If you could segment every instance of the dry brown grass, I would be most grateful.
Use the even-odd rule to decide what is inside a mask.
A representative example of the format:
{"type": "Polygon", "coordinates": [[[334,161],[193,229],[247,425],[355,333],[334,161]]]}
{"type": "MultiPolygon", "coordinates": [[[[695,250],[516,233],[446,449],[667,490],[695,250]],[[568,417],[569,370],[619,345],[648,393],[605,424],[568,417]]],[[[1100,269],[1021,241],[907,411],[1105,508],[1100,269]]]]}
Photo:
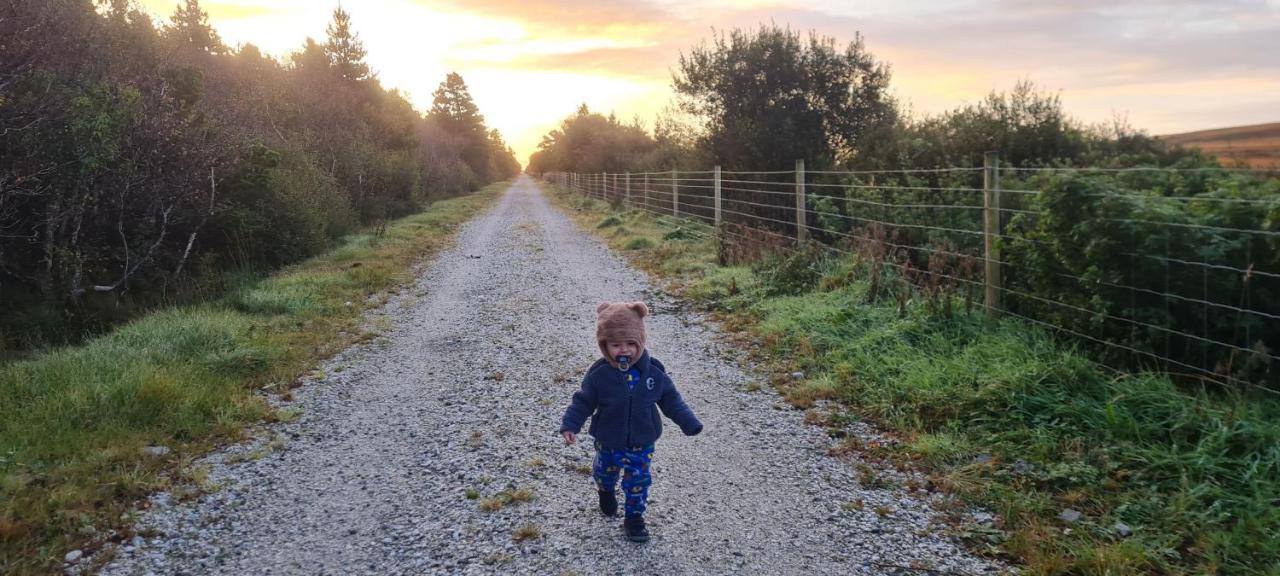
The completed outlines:
{"type": "Polygon", "coordinates": [[[1208,154],[1217,158],[1225,165],[1231,166],[1239,164],[1254,168],[1280,168],[1280,122],[1264,124],[1207,130],[1162,136],[1161,138],[1167,142],[1191,148],[1197,148],[1208,154]]]}

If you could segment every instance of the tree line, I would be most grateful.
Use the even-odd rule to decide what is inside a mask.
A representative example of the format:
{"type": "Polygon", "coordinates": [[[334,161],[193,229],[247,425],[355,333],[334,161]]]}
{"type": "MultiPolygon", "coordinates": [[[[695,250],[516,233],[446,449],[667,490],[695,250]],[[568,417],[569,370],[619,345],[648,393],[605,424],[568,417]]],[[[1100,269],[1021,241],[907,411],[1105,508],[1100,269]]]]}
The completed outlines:
{"type": "MultiPolygon", "coordinates": [[[[529,162],[529,172],[613,173],[672,170],[790,171],[796,159],[805,159],[813,191],[806,220],[817,240],[886,261],[933,294],[945,288],[968,290],[981,276],[983,213],[983,153],[997,150],[1002,167],[1025,169],[1005,173],[1002,189],[1039,194],[1002,193],[1005,309],[1087,337],[1078,341],[1108,360],[1166,367],[1178,373],[1201,371],[1280,388],[1280,375],[1271,359],[1280,343],[1280,265],[1280,179],[1226,169],[1197,151],[1170,146],[1121,120],[1091,126],[1068,116],[1058,96],[1025,80],[973,103],[936,115],[913,115],[890,94],[891,67],[871,54],[860,36],[841,47],[834,39],[765,24],[756,29],[726,31],[682,54],[672,76],[673,102],[648,128],[638,119],[627,124],[581,107],[545,136],[529,162]],[[1154,167],[1162,170],[1124,172],[1054,171],[1064,167],[1115,168],[1154,167]]],[[[730,176],[757,182],[728,184],[723,193],[727,225],[770,229],[794,237],[793,175],[730,176]]],[[[680,197],[688,214],[710,214],[695,188],[680,197]]],[[[736,237],[769,238],[741,229],[736,237]]]]}
{"type": "Polygon", "coordinates": [[[338,8],[322,41],[311,40],[284,58],[269,57],[251,44],[231,48],[222,41],[197,0],[182,0],[168,23],[158,24],[127,0],[16,0],[0,5],[0,277],[0,319],[9,345],[21,335],[57,334],[111,324],[139,307],[216,290],[240,273],[270,269],[313,255],[363,226],[414,212],[434,200],[471,191],[489,182],[513,177],[521,168],[497,130],[488,129],[459,74],[450,73],[440,85],[425,116],[414,110],[403,93],[383,87],[365,59],[366,52],[348,13],[338,8]]]}
{"type": "Polygon", "coordinates": [[[682,53],[672,75],[673,102],[647,127],[639,118],[627,124],[581,107],[545,136],[530,161],[530,173],[556,171],[597,172],[652,171],[720,165],[726,170],[755,171],[790,170],[800,158],[813,170],[849,169],[854,170],[981,166],[984,151],[999,150],[1005,163],[1013,166],[1088,165],[1118,161],[1168,163],[1194,154],[1171,147],[1119,120],[1107,125],[1086,125],[1068,117],[1057,97],[1024,80],[1007,92],[993,92],[977,103],[935,115],[914,116],[891,93],[891,65],[876,58],[859,35],[843,47],[833,38],[766,24],[755,30],[732,29],[682,53]]]}

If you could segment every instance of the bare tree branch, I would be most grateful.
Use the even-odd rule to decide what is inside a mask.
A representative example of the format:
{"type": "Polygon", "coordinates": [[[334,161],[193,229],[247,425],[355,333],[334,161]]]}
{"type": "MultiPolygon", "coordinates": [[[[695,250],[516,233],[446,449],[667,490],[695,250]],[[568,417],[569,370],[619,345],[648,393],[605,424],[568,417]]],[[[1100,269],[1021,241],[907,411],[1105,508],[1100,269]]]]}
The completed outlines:
{"type": "MultiPolygon", "coordinates": [[[[113,291],[125,283],[145,262],[149,261],[155,251],[163,242],[168,230],[169,215],[173,208],[172,205],[163,210],[162,215],[162,221],[159,235],[155,241],[148,249],[145,255],[136,262],[131,268],[127,268],[119,279],[111,285],[97,285],[93,286],[93,291],[101,293],[113,291]]],[[[85,291],[83,288],[75,288],[72,295],[77,297],[85,291]]]]}
{"type": "Polygon", "coordinates": [[[215,177],[215,168],[210,166],[210,199],[208,209],[203,216],[200,222],[192,231],[187,241],[185,249],[173,274],[174,279],[179,277],[188,258],[198,234],[213,214],[215,210],[217,181],[215,177]]]}

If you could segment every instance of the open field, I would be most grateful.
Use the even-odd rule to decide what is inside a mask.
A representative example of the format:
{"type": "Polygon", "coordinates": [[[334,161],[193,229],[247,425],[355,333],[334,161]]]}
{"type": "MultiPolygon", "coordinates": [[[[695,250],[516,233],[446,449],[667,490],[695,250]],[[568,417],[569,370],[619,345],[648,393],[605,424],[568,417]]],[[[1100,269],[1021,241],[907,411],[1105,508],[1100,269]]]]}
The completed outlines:
{"type": "Polygon", "coordinates": [[[1170,143],[1200,149],[1206,153],[1216,157],[1226,165],[1232,165],[1238,162],[1253,168],[1280,168],[1280,122],[1273,123],[1206,130],[1161,136],[1160,138],[1170,143]]]}

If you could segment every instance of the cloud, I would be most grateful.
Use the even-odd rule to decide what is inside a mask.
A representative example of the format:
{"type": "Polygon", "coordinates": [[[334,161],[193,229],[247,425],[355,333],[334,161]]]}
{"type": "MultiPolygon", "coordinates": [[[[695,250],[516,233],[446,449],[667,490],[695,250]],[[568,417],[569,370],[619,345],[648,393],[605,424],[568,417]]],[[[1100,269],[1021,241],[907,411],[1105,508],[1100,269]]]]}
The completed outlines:
{"type": "MultiPolygon", "coordinates": [[[[669,68],[676,63],[678,51],[668,44],[633,47],[602,47],[562,52],[552,52],[520,51],[510,58],[499,61],[487,61],[453,57],[450,61],[462,67],[490,65],[523,70],[534,69],[552,72],[564,72],[615,77],[632,77],[646,79],[667,78],[669,68]]],[[[506,52],[510,45],[502,45],[501,49],[506,52]]]]}
{"type": "Polygon", "coordinates": [[[629,0],[553,0],[538,2],[515,0],[416,0],[421,4],[433,8],[471,13],[497,19],[517,20],[528,26],[545,32],[595,35],[658,29],[666,24],[679,19],[676,15],[648,2],[629,0]]]}
{"type": "MultiPolygon", "coordinates": [[[[271,0],[265,1],[243,0],[226,0],[222,1],[205,1],[200,3],[200,7],[209,15],[211,19],[223,21],[230,20],[249,19],[277,15],[290,11],[294,6],[290,0],[271,0]]],[[[180,4],[180,0],[139,0],[139,5],[166,23],[180,4]]]]}

